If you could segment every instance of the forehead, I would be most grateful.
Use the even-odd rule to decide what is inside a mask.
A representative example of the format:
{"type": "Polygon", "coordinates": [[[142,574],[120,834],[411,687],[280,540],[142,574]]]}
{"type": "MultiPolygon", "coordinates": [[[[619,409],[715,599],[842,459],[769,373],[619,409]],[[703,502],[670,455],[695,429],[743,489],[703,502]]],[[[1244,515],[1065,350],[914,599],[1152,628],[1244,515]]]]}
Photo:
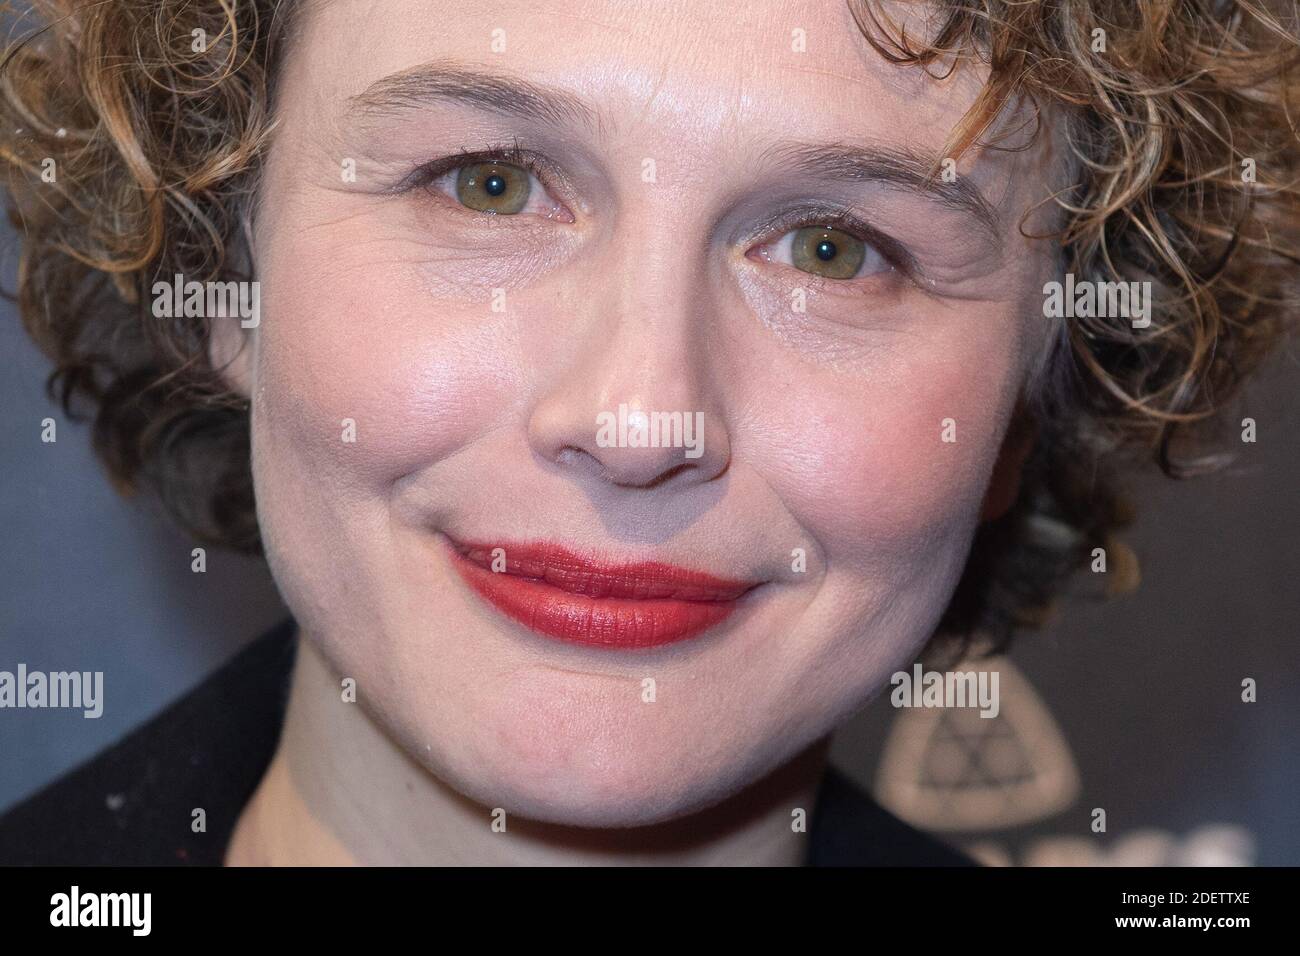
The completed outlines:
{"type": "Polygon", "coordinates": [[[318,108],[338,112],[347,100],[384,78],[435,60],[515,74],[570,93],[592,107],[603,136],[626,141],[666,134],[695,140],[777,135],[837,141],[905,142],[938,155],[955,125],[979,93],[983,76],[966,68],[939,82],[915,68],[889,64],[870,48],[843,0],[562,0],[506,0],[489,4],[442,0],[302,0],[287,83],[311,88],[318,108]]]}

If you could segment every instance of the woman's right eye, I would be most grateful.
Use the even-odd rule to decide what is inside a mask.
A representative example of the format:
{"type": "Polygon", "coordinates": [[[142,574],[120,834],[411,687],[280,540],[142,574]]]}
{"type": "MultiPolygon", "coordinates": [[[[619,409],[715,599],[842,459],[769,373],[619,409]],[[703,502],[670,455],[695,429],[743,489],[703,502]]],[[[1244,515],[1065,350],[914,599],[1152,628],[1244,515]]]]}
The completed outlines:
{"type": "Polygon", "coordinates": [[[435,178],[428,184],[468,209],[490,215],[510,216],[529,214],[562,221],[573,221],[564,205],[553,199],[532,170],[517,164],[492,160],[466,163],[448,170],[435,178]]]}
{"type": "Polygon", "coordinates": [[[532,175],[527,169],[503,163],[475,163],[456,170],[456,198],[464,205],[474,210],[513,216],[525,207],[532,190],[532,175]]]}

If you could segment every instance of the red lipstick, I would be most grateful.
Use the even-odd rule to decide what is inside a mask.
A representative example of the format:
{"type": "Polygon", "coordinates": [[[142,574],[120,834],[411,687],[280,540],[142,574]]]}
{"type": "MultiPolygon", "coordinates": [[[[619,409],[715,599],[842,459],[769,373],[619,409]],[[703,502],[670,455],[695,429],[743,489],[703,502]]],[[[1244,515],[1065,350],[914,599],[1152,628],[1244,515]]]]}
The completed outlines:
{"type": "Polygon", "coordinates": [[[618,649],[649,648],[686,640],[720,623],[732,614],[741,595],[757,586],[659,562],[643,562],[612,565],[589,559],[558,545],[543,543],[463,543],[452,541],[453,565],[464,580],[477,594],[507,616],[542,635],[577,644],[618,649]]]}

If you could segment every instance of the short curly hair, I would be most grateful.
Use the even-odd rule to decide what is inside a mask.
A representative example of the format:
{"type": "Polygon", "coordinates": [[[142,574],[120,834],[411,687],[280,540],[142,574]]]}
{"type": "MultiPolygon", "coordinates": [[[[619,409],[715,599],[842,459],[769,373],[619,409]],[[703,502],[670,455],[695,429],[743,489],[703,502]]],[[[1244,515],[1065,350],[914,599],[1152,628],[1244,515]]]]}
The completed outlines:
{"type": "MultiPolygon", "coordinates": [[[[1223,458],[1205,451],[1239,386],[1294,323],[1300,144],[1291,117],[1300,45],[1295,4],[1226,0],[956,0],[922,3],[901,20],[895,4],[846,0],[866,41],[885,59],[942,74],[972,63],[988,71],[982,93],[953,134],[949,157],[985,141],[1004,105],[1023,102],[1057,117],[1077,172],[1071,187],[1054,197],[1064,225],[1056,235],[1063,270],[1089,282],[1151,281],[1152,325],[1138,330],[1112,317],[1063,321],[1041,378],[1015,426],[1036,434],[1011,510],[980,527],[939,632],[968,642],[976,633],[1000,650],[1017,628],[1041,624],[1071,573],[1106,548],[1113,591],[1135,580],[1135,563],[1115,534],[1132,519],[1117,478],[1144,457],[1173,477],[1213,467],[1223,458]]],[[[0,70],[0,150],[22,248],[16,296],[24,325],[54,364],[49,387],[70,414],[92,418],[94,447],[121,491],[150,487],[196,539],[256,554],[260,549],[250,466],[248,407],[210,363],[208,320],[156,318],[147,305],[153,282],[179,273],[199,281],[249,278],[247,230],[262,160],[274,133],[274,78],[302,0],[112,0],[34,0],[35,26],[8,46],[0,70]]]]}

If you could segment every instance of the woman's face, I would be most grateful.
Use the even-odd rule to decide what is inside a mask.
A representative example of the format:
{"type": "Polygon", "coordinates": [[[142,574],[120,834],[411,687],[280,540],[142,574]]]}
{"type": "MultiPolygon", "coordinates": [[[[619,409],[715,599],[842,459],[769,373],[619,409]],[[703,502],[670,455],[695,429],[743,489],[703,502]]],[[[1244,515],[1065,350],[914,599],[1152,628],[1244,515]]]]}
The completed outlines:
{"type": "Polygon", "coordinates": [[[617,826],[663,820],[728,796],[823,736],[905,665],[932,634],[959,577],[1013,409],[1043,340],[1040,295],[1050,256],[1017,230],[1022,212],[1043,196],[1047,160],[1041,152],[972,152],[950,177],[924,178],[980,86],[967,72],[943,82],[885,63],[862,39],[843,4],[603,0],[575,3],[326,0],[306,10],[281,77],[278,130],[267,161],[254,240],[263,316],[235,373],[253,397],[253,460],[260,519],[272,570],[303,631],[341,676],[356,678],[360,704],[410,755],[451,786],[488,805],[555,822],[617,826]],[[635,411],[677,413],[692,427],[673,448],[618,445],[620,405],[636,433],[635,411]]]}

